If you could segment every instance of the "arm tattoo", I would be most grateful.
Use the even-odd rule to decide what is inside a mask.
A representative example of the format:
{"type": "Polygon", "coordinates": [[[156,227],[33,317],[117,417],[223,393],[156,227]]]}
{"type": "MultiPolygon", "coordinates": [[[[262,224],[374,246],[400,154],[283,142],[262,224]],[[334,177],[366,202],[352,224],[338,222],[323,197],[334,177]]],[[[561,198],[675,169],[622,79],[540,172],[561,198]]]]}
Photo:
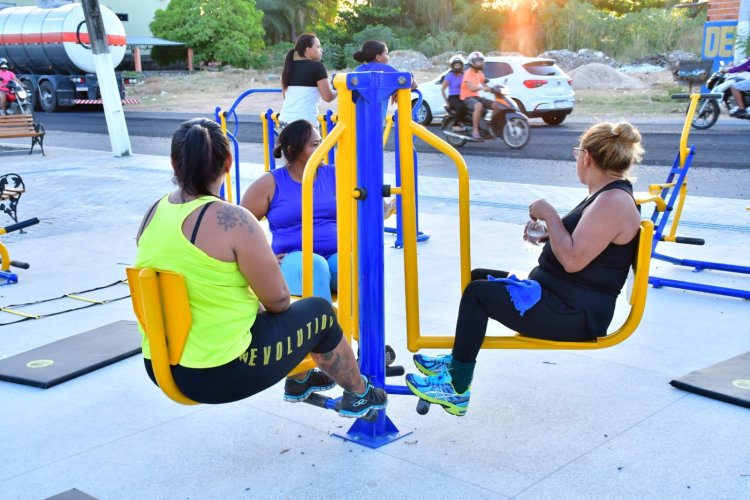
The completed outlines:
{"type": "Polygon", "coordinates": [[[237,226],[246,227],[251,235],[254,233],[254,229],[251,223],[250,218],[247,212],[239,207],[231,206],[223,206],[216,211],[217,221],[220,226],[224,228],[225,232],[237,226]]]}

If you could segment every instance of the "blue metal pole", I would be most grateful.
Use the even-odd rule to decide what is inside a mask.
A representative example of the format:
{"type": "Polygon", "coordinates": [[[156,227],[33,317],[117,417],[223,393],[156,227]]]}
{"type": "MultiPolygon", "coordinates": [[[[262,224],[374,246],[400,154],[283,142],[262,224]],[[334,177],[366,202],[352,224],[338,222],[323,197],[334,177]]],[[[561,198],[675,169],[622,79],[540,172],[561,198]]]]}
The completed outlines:
{"type": "MultiPolygon", "coordinates": [[[[395,112],[393,116],[394,123],[393,127],[395,160],[395,181],[397,186],[401,186],[401,176],[400,153],[399,155],[400,148],[398,122],[397,118],[398,112],[395,112]]],[[[403,248],[403,222],[402,199],[400,195],[397,199],[397,212],[396,239],[394,243],[394,248],[403,248]]]]}
{"type": "Polygon", "coordinates": [[[266,121],[266,125],[268,132],[269,166],[269,170],[274,170],[276,167],[275,157],[273,155],[273,151],[275,147],[275,128],[273,124],[272,113],[274,112],[270,109],[268,109],[265,114],[266,121]]]}
{"type": "MultiPolygon", "coordinates": [[[[347,81],[349,88],[356,91],[356,135],[358,187],[367,194],[359,200],[358,213],[360,320],[360,369],[376,387],[385,387],[385,322],[384,299],[384,237],[382,207],[383,165],[382,124],[383,120],[383,102],[398,88],[411,83],[410,78],[403,80],[404,73],[365,72],[348,74],[347,81]],[[400,75],[405,84],[397,84],[400,75]]],[[[372,448],[376,448],[404,436],[388,418],[385,409],[379,413],[377,421],[371,422],[360,419],[351,427],[344,438],[372,448]]]]}
{"type": "MultiPolygon", "coordinates": [[[[332,119],[333,110],[327,110],[325,114],[326,125],[329,135],[335,126],[335,124],[332,119]]],[[[335,147],[329,150],[328,156],[328,160],[330,165],[335,165],[335,147]]]]}

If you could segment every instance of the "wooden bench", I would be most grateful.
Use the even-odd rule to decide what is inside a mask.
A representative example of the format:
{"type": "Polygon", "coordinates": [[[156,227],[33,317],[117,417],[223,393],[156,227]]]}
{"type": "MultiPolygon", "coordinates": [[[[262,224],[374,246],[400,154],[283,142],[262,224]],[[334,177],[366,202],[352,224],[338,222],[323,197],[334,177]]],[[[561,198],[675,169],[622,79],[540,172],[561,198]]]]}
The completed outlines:
{"type": "Polygon", "coordinates": [[[10,216],[16,224],[18,223],[17,212],[17,206],[21,196],[25,191],[25,185],[21,177],[18,174],[11,173],[0,176],[0,210],[10,216]]]}
{"type": "Polygon", "coordinates": [[[0,139],[9,138],[14,138],[29,137],[32,139],[31,148],[29,154],[33,152],[34,145],[39,144],[43,155],[45,155],[43,145],[45,130],[43,125],[34,121],[33,115],[0,115],[0,139]]]}

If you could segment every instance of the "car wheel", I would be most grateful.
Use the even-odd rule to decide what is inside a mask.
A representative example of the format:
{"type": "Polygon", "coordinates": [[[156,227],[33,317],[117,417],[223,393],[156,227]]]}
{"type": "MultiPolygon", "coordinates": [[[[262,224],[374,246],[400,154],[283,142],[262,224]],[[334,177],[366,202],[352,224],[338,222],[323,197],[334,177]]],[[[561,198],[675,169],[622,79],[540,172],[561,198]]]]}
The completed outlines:
{"type": "MultiPolygon", "coordinates": [[[[424,126],[428,126],[432,121],[432,114],[429,105],[423,100],[419,108],[414,111],[414,121],[419,124],[424,126]]],[[[418,100],[414,99],[412,102],[412,110],[415,107],[418,100]]]]}
{"type": "Polygon", "coordinates": [[[57,101],[55,91],[53,85],[48,81],[43,81],[39,86],[39,103],[42,110],[49,113],[54,112],[57,108],[57,101]]]}
{"type": "Polygon", "coordinates": [[[562,123],[566,118],[566,114],[558,113],[546,115],[542,117],[543,121],[548,125],[558,125],[562,123]]]}

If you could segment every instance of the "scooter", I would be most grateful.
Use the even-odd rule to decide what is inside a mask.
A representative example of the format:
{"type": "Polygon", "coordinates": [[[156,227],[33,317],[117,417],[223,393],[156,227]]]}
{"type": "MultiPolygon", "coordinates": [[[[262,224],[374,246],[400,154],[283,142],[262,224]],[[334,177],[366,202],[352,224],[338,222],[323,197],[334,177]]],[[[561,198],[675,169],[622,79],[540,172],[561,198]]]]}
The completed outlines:
{"type": "MultiPolygon", "coordinates": [[[[711,93],[724,95],[720,100],[725,109],[728,114],[735,104],[733,95],[731,91],[731,86],[736,83],[744,80],[744,78],[725,72],[722,62],[722,67],[717,71],[712,74],[706,82],[706,86],[711,93]]],[[[719,99],[704,99],[699,101],[698,105],[691,123],[692,127],[700,130],[704,130],[713,126],[718,119],[720,112],[720,104],[719,99]]],[[[746,109],[750,109],[750,92],[746,91],[742,93],[746,109]]],[[[745,119],[750,119],[750,115],[746,114],[744,115],[732,116],[732,118],[745,119]]]]}
{"type": "Polygon", "coordinates": [[[496,109],[487,110],[484,116],[480,119],[479,128],[481,139],[477,139],[472,136],[472,115],[465,107],[457,111],[448,106],[444,106],[448,115],[443,121],[441,129],[448,143],[455,147],[460,147],[469,142],[481,142],[498,138],[502,138],[508,147],[515,149],[523,148],[528,142],[530,138],[530,128],[528,119],[520,110],[513,99],[509,95],[508,89],[501,85],[494,85],[490,90],[495,97],[496,109]]]}
{"type": "Polygon", "coordinates": [[[6,113],[9,115],[14,115],[19,114],[28,115],[32,115],[32,106],[30,97],[28,92],[24,86],[14,81],[10,81],[7,85],[9,90],[7,93],[7,106],[6,113]]]}

